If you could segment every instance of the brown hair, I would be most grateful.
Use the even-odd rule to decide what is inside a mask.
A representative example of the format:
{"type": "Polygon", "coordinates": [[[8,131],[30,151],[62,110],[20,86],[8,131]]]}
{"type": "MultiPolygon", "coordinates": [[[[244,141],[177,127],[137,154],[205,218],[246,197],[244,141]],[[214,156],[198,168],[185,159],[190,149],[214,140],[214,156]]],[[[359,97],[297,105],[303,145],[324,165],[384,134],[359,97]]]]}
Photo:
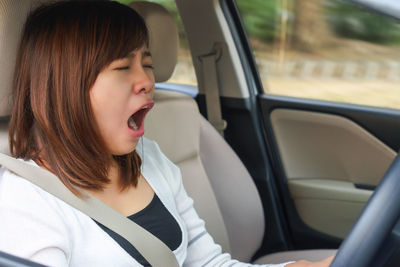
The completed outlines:
{"type": "MultiPolygon", "coordinates": [[[[102,190],[109,181],[107,177],[112,157],[100,135],[90,104],[89,91],[101,71],[114,60],[124,57],[134,50],[144,45],[148,45],[148,33],[143,19],[132,9],[116,2],[102,1],[89,1],[79,2],[71,1],[41,6],[30,14],[25,25],[18,53],[14,78],[13,110],[10,124],[9,137],[11,154],[16,157],[35,160],[53,172],[73,193],[80,195],[75,186],[87,189],[102,190]]],[[[113,157],[118,164],[122,191],[131,185],[136,186],[140,173],[141,159],[135,151],[127,155],[113,157]]]]}

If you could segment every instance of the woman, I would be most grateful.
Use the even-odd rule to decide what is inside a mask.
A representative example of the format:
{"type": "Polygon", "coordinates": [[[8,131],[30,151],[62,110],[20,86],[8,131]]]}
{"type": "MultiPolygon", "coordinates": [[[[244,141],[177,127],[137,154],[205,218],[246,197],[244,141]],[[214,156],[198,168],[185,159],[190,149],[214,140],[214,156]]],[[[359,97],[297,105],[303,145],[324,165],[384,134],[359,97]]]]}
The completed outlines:
{"type": "MultiPolygon", "coordinates": [[[[206,231],[183,187],[179,169],[166,158],[155,143],[143,138],[144,120],[148,111],[153,107],[154,78],[151,55],[148,49],[148,34],[144,21],[135,11],[118,3],[105,1],[87,2],[62,2],[40,7],[29,16],[24,29],[16,65],[14,84],[14,103],[9,136],[12,155],[26,162],[53,172],[69,190],[81,197],[80,190],[84,190],[150,231],[164,242],[174,253],[180,265],[191,266],[219,266],[245,266],[231,259],[228,254],[221,254],[221,250],[206,231]]],[[[52,266],[132,266],[149,265],[147,261],[123,238],[62,201],[5,169],[1,169],[0,184],[0,250],[52,266]]],[[[329,260],[320,263],[296,262],[286,266],[328,266],[329,260]]]]}

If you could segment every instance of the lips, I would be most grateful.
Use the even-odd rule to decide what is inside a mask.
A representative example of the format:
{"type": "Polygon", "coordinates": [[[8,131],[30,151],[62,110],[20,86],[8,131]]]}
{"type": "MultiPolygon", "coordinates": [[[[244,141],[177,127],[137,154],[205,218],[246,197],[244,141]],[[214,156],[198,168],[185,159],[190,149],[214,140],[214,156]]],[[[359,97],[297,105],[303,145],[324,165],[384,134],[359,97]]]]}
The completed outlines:
{"type": "Polygon", "coordinates": [[[144,119],[146,115],[151,109],[154,105],[153,101],[152,103],[148,103],[132,114],[128,120],[128,127],[133,130],[136,131],[138,131],[141,127],[143,123],[144,119]]]}

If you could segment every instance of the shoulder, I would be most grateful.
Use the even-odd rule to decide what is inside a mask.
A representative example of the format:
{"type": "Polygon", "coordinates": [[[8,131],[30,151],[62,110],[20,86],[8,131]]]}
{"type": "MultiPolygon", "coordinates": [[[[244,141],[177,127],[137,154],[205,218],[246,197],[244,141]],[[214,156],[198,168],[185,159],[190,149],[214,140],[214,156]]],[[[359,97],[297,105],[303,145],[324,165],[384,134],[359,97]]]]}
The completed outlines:
{"type": "Polygon", "coordinates": [[[157,165],[159,167],[164,168],[164,170],[168,170],[170,168],[176,168],[176,165],[170,161],[167,157],[161,150],[159,146],[155,141],[145,138],[143,138],[142,142],[139,144],[136,150],[142,159],[143,163],[145,164],[149,163],[153,165],[157,165]]]}
{"type": "Polygon", "coordinates": [[[154,141],[150,140],[146,138],[143,138],[143,141],[139,147],[138,145],[137,151],[143,160],[142,165],[144,173],[149,173],[154,174],[154,171],[156,168],[163,178],[164,178],[171,188],[174,193],[179,189],[182,183],[182,179],[180,169],[173,162],[169,160],[166,156],[161,150],[158,144],[154,141]]]}
{"type": "Polygon", "coordinates": [[[4,167],[0,167],[0,203],[3,205],[7,203],[17,203],[21,201],[23,196],[29,199],[32,197],[36,198],[40,195],[42,195],[40,188],[34,185],[28,181],[21,177],[15,174],[4,167]]]}
{"type": "Polygon", "coordinates": [[[63,251],[62,255],[69,257],[69,249],[70,239],[68,221],[64,216],[65,208],[61,201],[30,182],[2,167],[0,171],[0,227],[1,231],[0,236],[0,250],[22,257],[29,258],[47,248],[55,248],[52,253],[45,255],[59,255],[58,251],[63,251]]]}
{"type": "MultiPolygon", "coordinates": [[[[30,182],[14,173],[3,167],[0,167],[0,203],[2,204],[12,202],[18,202],[23,199],[25,199],[23,202],[27,204],[26,198],[49,198],[46,196],[46,192],[30,182]]],[[[25,162],[28,164],[35,166],[29,162],[25,162]]]]}
{"type": "Polygon", "coordinates": [[[143,137],[136,150],[141,157],[141,158],[145,160],[148,158],[153,159],[151,160],[156,161],[159,163],[170,162],[170,161],[162,151],[156,141],[148,139],[144,137],[143,137]]]}
{"type": "MultiPolygon", "coordinates": [[[[66,204],[47,192],[23,178],[3,167],[0,167],[0,212],[2,212],[30,214],[35,217],[52,217],[61,216],[60,212],[66,204]]],[[[36,168],[39,168],[34,162],[25,162],[36,168]]]]}

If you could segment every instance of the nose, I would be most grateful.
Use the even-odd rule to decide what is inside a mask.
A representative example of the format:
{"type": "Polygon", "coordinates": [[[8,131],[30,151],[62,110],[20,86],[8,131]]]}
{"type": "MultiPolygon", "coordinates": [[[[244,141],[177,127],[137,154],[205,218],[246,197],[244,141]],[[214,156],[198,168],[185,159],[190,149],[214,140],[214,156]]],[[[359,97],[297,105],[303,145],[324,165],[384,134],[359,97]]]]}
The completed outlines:
{"type": "Polygon", "coordinates": [[[136,94],[146,94],[152,91],[154,87],[154,75],[142,67],[140,67],[132,74],[133,76],[133,92],[136,94]]]}

